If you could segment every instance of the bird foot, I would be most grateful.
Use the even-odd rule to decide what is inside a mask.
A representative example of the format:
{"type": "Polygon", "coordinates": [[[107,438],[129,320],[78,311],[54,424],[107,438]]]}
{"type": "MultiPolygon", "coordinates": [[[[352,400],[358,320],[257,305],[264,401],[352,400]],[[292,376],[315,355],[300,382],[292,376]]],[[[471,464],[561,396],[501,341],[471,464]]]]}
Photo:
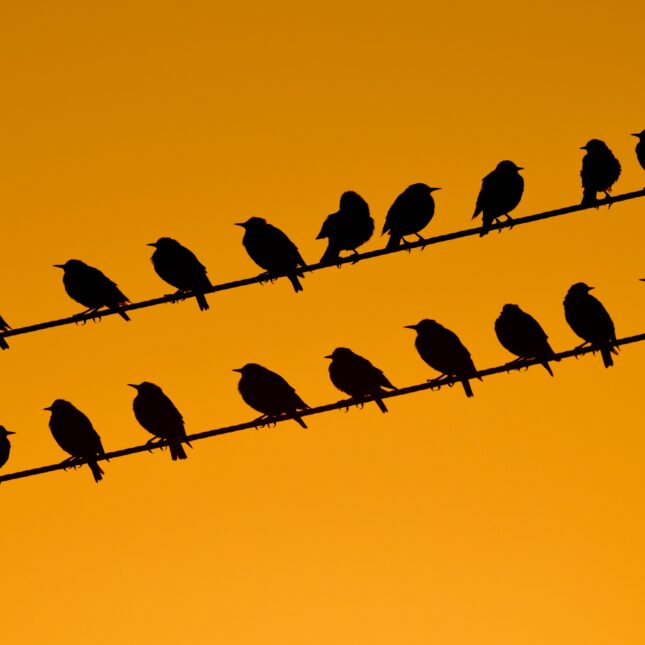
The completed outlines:
{"type": "Polygon", "coordinates": [[[176,292],[171,294],[166,294],[165,296],[171,304],[175,304],[186,299],[188,296],[188,292],[182,291],[181,289],[176,292]]]}
{"type": "Polygon", "coordinates": [[[71,469],[75,469],[80,468],[83,464],[79,462],[79,457],[70,457],[60,462],[63,467],[64,471],[71,469]]]}
{"type": "Polygon", "coordinates": [[[277,277],[273,276],[267,272],[260,274],[259,279],[260,277],[260,283],[261,285],[269,283],[274,283],[277,279],[277,277]]]}
{"type": "MultiPolygon", "coordinates": [[[[430,389],[433,390],[437,390],[441,388],[444,384],[446,380],[446,377],[442,376],[432,379],[428,379],[427,381],[430,385],[430,389]]],[[[452,384],[449,385],[452,386],[452,384]]]]}
{"type": "MultiPolygon", "coordinates": [[[[155,437],[147,441],[145,445],[150,447],[148,448],[148,452],[153,452],[154,447],[155,448],[160,446],[157,445],[160,444],[162,440],[158,438],[155,437]]],[[[164,446],[160,448],[163,450],[166,447],[164,446]]]]}
{"type": "Polygon", "coordinates": [[[254,420],[254,428],[259,429],[265,427],[271,428],[276,426],[276,422],[275,418],[268,415],[263,415],[254,420]]]}

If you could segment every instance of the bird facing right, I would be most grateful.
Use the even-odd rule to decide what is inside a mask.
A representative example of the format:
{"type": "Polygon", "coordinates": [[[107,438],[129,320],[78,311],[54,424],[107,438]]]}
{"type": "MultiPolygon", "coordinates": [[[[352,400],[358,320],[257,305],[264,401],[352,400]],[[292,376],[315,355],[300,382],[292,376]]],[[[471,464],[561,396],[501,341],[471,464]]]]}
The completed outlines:
{"type": "Polygon", "coordinates": [[[639,140],[635,148],[636,155],[639,162],[642,168],[645,169],[645,130],[643,130],[639,133],[633,133],[632,136],[637,137],[639,140]]]}
{"type": "Polygon", "coordinates": [[[407,187],[395,200],[388,211],[383,229],[382,234],[389,233],[389,237],[386,249],[397,248],[407,235],[416,235],[418,239],[423,240],[420,231],[427,226],[434,216],[435,204],[432,193],[441,189],[436,187],[430,187],[423,183],[416,183],[407,187]]]}
{"type": "Polygon", "coordinates": [[[8,459],[9,458],[11,446],[8,437],[8,436],[16,433],[7,430],[4,426],[0,425],[0,467],[4,466],[8,459]]]}
{"type": "Polygon", "coordinates": [[[618,180],[621,173],[621,166],[619,162],[605,143],[598,139],[592,139],[580,148],[586,151],[582,161],[581,176],[583,191],[582,205],[593,206],[598,204],[597,193],[602,191],[607,199],[614,183],[618,180]]]}
{"type": "MultiPolygon", "coordinates": [[[[10,325],[6,322],[2,316],[0,316],[0,331],[3,332],[7,331],[11,329],[10,325]]],[[[3,336],[0,336],[0,348],[3,350],[9,349],[9,345],[3,336]]]]}

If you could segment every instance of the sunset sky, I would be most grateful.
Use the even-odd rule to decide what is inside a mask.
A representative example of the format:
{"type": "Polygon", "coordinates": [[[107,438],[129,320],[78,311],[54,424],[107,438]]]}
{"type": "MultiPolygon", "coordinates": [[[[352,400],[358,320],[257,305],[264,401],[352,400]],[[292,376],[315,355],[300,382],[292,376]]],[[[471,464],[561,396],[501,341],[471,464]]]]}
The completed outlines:
{"type": "MultiPolygon", "coordinates": [[[[1,22],[2,214],[0,314],[14,327],[67,316],[83,309],[65,294],[57,265],[75,257],[103,270],[133,302],[171,292],[151,268],[149,243],[169,235],[195,251],[215,284],[259,273],[246,253],[236,223],[258,215],[286,231],[309,263],[318,262],[326,244],[315,237],[344,190],[358,191],[369,204],[378,231],[363,250],[384,247],[380,233],[388,206],[414,181],[442,187],[427,236],[468,228],[482,177],[504,158],[523,166],[526,188],[517,216],[579,203],[582,147],[590,138],[604,139],[623,165],[615,194],[645,188],[631,133],[644,129],[643,2],[446,3],[404,2],[249,3],[27,1],[5,5],[1,22]]],[[[165,450],[105,462],[105,480],[95,485],[87,467],[3,483],[0,552],[3,644],[90,644],[355,645],[641,645],[645,640],[645,441],[642,404],[645,343],[624,347],[609,370],[595,354],[554,364],[554,379],[539,367],[473,382],[473,400],[456,387],[391,399],[384,415],[373,405],[309,417],[306,431],[292,421],[195,443],[185,462],[173,463],[165,450]]],[[[438,375],[419,359],[409,325],[432,317],[458,334],[481,369],[513,359],[498,343],[492,326],[504,303],[516,303],[540,321],[557,352],[580,343],[564,320],[562,301],[571,283],[587,281],[613,317],[619,337],[645,332],[645,198],[507,230],[308,274],[298,295],[286,279],[210,295],[209,312],[200,312],[194,300],[132,312],[129,324],[117,317],[15,337],[2,355],[0,423],[16,433],[4,474],[65,459],[49,432],[47,405],[66,398],[89,416],[108,451],[142,443],[150,437],[133,419],[131,382],[158,383],[183,413],[189,434],[257,417],[239,397],[235,368],[256,361],[283,375],[311,407],[343,398],[328,379],[326,354],[343,345],[370,359],[400,388],[438,375]]]]}

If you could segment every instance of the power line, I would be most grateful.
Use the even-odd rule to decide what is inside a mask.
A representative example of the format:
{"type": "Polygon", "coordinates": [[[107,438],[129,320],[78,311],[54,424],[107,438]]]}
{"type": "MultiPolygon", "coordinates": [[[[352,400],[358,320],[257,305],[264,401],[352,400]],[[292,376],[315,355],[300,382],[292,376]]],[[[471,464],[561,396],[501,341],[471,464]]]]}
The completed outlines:
{"type": "MultiPolygon", "coordinates": [[[[190,442],[240,431],[292,420],[289,416],[280,416],[268,421],[257,420],[219,428],[188,435],[187,438],[190,442]]],[[[457,383],[461,379],[454,377],[440,377],[440,381],[434,380],[379,394],[382,399],[398,397],[422,391],[437,389],[457,383]]],[[[482,378],[501,373],[521,370],[528,367],[541,364],[536,359],[517,361],[478,371],[469,378],[482,378]]],[[[297,416],[304,417],[311,416],[370,402],[374,399],[370,397],[360,401],[344,400],[299,411],[297,416]]],[[[58,463],[7,474],[0,476],[0,483],[69,468],[69,464],[58,463]]],[[[97,457],[96,461],[110,460],[133,454],[160,449],[168,446],[164,440],[153,444],[144,444],[110,452],[103,457],[97,457]]],[[[595,352],[597,348],[591,346],[569,350],[555,354],[554,360],[562,360],[595,352]]],[[[645,341],[645,332],[637,335],[618,339],[615,344],[619,346],[645,341]]],[[[81,465],[87,463],[80,458],[76,464],[81,465]]]]}

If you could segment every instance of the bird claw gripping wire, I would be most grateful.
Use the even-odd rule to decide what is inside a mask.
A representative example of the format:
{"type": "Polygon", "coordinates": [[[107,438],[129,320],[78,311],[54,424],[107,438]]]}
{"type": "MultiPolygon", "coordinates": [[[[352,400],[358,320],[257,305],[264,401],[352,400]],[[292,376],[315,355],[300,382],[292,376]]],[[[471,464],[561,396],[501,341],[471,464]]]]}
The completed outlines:
{"type": "MultiPolygon", "coordinates": [[[[440,389],[445,383],[447,377],[442,376],[432,379],[427,379],[427,383],[428,383],[432,391],[440,389]]],[[[452,383],[448,385],[452,388],[452,383]]]]}
{"type": "Polygon", "coordinates": [[[158,438],[152,438],[146,442],[146,446],[149,446],[147,450],[148,452],[152,453],[154,449],[159,447],[163,450],[168,446],[160,445],[162,446],[158,445],[161,444],[163,440],[158,438]]]}
{"type": "Polygon", "coordinates": [[[83,464],[79,462],[79,457],[69,457],[61,462],[61,465],[63,465],[63,470],[66,471],[70,469],[75,469],[80,468],[83,464]]]}
{"type": "Polygon", "coordinates": [[[268,415],[263,415],[256,419],[255,419],[253,423],[256,430],[258,430],[265,427],[270,428],[275,427],[277,424],[275,418],[268,415]]]}
{"type": "Polygon", "coordinates": [[[165,298],[167,298],[169,303],[176,304],[186,299],[189,295],[189,293],[185,291],[179,290],[172,294],[166,294],[165,298]]]}
{"type": "Polygon", "coordinates": [[[272,276],[270,273],[266,272],[259,275],[260,280],[259,283],[262,285],[269,283],[273,283],[277,280],[277,276],[272,276]]]}

